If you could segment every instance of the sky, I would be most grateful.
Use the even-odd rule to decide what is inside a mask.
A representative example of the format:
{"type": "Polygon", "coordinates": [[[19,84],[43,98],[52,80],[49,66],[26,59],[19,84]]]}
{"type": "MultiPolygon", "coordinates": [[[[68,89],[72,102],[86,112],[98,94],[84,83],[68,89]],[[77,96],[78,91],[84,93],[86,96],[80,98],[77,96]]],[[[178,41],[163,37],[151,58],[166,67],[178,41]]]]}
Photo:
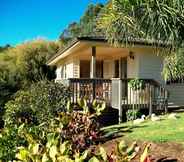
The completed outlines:
{"type": "Polygon", "coordinates": [[[70,23],[74,21],[78,21],[85,11],[88,5],[92,3],[94,4],[99,3],[105,3],[107,0],[0,0],[0,46],[5,46],[3,45],[9,44],[14,46],[23,42],[31,40],[37,38],[44,38],[50,40],[57,40],[60,34],[70,23]]]}

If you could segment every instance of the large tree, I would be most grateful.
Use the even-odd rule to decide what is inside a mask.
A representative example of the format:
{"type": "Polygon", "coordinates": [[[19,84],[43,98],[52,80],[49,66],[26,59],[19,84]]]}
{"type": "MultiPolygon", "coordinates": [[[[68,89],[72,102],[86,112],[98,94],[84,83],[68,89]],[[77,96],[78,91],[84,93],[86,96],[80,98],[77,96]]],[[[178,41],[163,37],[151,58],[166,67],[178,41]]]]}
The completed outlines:
{"type": "Polygon", "coordinates": [[[101,29],[97,28],[97,19],[99,15],[99,14],[104,6],[102,4],[98,4],[94,5],[95,4],[90,4],[86,10],[83,16],[81,17],[79,22],[74,22],[68,25],[68,26],[61,34],[59,38],[63,45],[65,45],[71,40],[76,37],[83,36],[93,36],[98,35],[100,34],[100,30],[101,29]]]}
{"type": "Polygon", "coordinates": [[[108,4],[107,4],[99,21],[99,27],[104,30],[107,38],[110,42],[121,45],[128,42],[132,39],[138,38],[142,38],[153,41],[158,40],[164,43],[168,43],[172,45],[172,47],[179,47],[183,44],[184,36],[184,0],[110,0],[108,4]]]}
{"type": "Polygon", "coordinates": [[[109,42],[117,46],[122,46],[131,45],[132,40],[143,39],[148,41],[154,43],[156,42],[155,46],[158,44],[157,42],[161,42],[168,45],[168,50],[164,50],[164,55],[166,56],[164,69],[163,72],[165,79],[176,79],[184,76],[184,70],[182,62],[184,62],[184,52],[178,49],[183,48],[184,42],[184,0],[110,0],[105,7],[98,22],[98,27],[105,32],[105,35],[109,42]]]}
{"type": "Polygon", "coordinates": [[[59,44],[55,42],[50,42],[43,40],[35,40],[33,41],[27,42],[22,44],[15,47],[9,48],[0,53],[0,107],[4,106],[5,102],[7,102],[16,91],[22,88],[28,87],[34,82],[41,81],[39,80],[46,79],[51,80],[55,78],[55,69],[47,66],[45,62],[57,52],[59,48],[59,44]]]}

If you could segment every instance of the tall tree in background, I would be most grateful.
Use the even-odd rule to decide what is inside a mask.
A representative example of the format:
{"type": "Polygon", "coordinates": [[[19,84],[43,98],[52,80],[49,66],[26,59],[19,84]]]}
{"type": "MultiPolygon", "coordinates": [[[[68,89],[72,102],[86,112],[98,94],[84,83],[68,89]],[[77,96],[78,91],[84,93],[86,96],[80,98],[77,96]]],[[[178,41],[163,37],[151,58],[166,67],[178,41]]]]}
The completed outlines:
{"type": "Polygon", "coordinates": [[[59,44],[55,42],[50,42],[43,40],[34,40],[14,47],[3,50],[0,55],[0,107],[4,105],[11,97],[16,91],[22,88],[24,88],[35,82],[45,79],[51,80],[55,78],[55,68],[51,68],[46,65],[46,61],[51,57],[57,52],[59,48],[59,44]]]}
{"type": "Polygon", "coordinates": [[[92,4],[90,5],[89,5],[83,16],[81,18],[79,22],[74,22],[70,24],[69,25],[62,33],[60,36],[60,41],[61,41],[63,45],[65,45],[71,40],[76,37],[83,36],[92,36],[99,35],[101,31],[99,30],[101,29],[97,28],[97,19],[99,15],[99,14],[104,6],[101,4],[95,4],[97,5],[92,4]]]}

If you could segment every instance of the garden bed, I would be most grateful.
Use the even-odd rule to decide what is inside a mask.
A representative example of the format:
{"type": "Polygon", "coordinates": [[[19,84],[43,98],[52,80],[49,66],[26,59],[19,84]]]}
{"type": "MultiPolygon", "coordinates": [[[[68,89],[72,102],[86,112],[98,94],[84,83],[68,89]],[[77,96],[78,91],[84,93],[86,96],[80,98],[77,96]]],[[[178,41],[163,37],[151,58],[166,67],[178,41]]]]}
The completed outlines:
{"type": "MultiPolygon", "coordinates": [[[[138,155],[134,161],[134,162],[138,162],[140,158],[140,154],[142,153],[146,143],[151,143],[150,155],[156,160],[153,161],[158,161],[158,159],[165,158],[171,159],[166,161],[167,162],[174,162],[174,158],[175,159],[177,159],[175,161],[184,162],[184,126],[183,128],[184,122],[184,113],[179,113],[177,119],[170,119],[169,120],[168,115],[162,116],[160,121],[154,122],[150,120],[147,120],[141,124],[135,125],[132,122],[124,123],[103,128],[102,130],[104,134],[104,143],[103,145],[109,154],[116,146],[116,143],[121,140],[125,140],[126,142],[130,144],[134,141],[138,141],[138,145],[140,146],[142,150],[139,155],[138,155]]],[[[163,162],[165,161],[161,161],[159,162],[163,162]]]]}
{"type": "MultiPolygon", "coordinates": [[[[155,161],[162,162],[184,162],[184,145],[174,142],[167,142],[161,143],[151,142],[150,154],[151,156],[154,160],[154,162],[157,162],[155,161]],[[167,161],[157,161],[160,159],[164,159],[165,157],[167,160],[167,161]]],[[[125,138],[118,138],[116,139],[110,140],[104,143],[103,146],[109,155],[115,148],[117,143],[118,142],[125,138]]],[[[146,143],[141,141],[138,141],[138,145],[142,148],[141,149],[139,153],[134,160],[131,161],[134,162],[139,162],[140,160],[140,156],[143,151],[144,147],[145,147],[146,143]]],[[[132,141],[130,143],[130,140],[125,140],[128,141],[126,142],[130,144],[132,141]]]]}

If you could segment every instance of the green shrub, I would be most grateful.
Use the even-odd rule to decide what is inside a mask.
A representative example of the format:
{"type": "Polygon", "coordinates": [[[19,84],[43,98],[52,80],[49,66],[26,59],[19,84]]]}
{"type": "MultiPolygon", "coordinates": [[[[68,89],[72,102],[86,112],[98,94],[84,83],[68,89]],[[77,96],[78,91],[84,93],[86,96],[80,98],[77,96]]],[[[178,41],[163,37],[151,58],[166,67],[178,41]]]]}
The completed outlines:
{"type": "Polygon", "coordinates": [[[133,79],[128,82],[128,83],[130,87],[131,88],[133,89],[131,90],[138,91],[136,90],[141,90],[145,88],[145,81],[141,79],[135,78],[137,79],[133,79]]]}
{"type": "Polygon", "coordinates": [[[71,146],[73,151],[75,152],[79,152],[83,151],[88,148],[92,145],[97,143],[100,136],[100,125],[98,121],[98,116],[100,116],[104,110],[105,108],[105,103],[98,104],[95,99],[92,107],[93,111],[91,111],[87,105],[87,104],[86,100],[82,99],[83,100],[78,100],[78,104],[76,105],[71,105],[70,102],[67,106],[67,112],[60,113],[58,117],[54,120],[53,120],[55,127],[56,125],[55,130],[59,132],[61,140],[63,141],[67,141],[71,142],[71,146]],[[79,110],[80,111],[71,111],[73,108],[74,110],[73,106],[79,110]]]}
{"type": "MultiPolygon", "coordinates": [[[[27,147],[23,146],[18,149],[18,153],[16,154],[16,158],[20,161],[31,162],[29,161],[38,162],[115,162],[119,161],[125,162],[129,162],[135,158],[138,154],[140,147],[138,147],[136,142],[132,143],[132,145],[128,146],[124,141],[120,141],[117,145],[115,150],[114,150],[109,154],[106,152],[104,148],[100,146],[91,148],[89,147],[85,150],[81,152],[75,151],[73,149],[71,141],[63,140],[59,134],[55,131],[50,133],[46,135],[47,138],[46,143],[43,144],[41,141],[36,138],[35,138],[30,134],[25,132],[23,127],[22,126],[22,131],[24,135],[29,137],[28,143],[29,143],[27,147]]],[[[143,161],[148,156],[146,151],[142,157],[143,161]]]]}
{"type": "Polygon", "coordinates": [[[140,115],[142,115],[140,111],[136,109],[129,109],[126,113],[126,115],[127,121],[131,121],[136,119],[140,117],[142,116],[140,115]]]}
{"type": "Polygon", "coordinates": [[[4,129],[0,135],[0,160],[3,161],[11,161],[15,159],[16,151],[17,151],[17,147],[22,146],[26,146],[26,140],[25,140],[18,135],[18,129],[14,127],[12,128],[4,129]]]}
{"type": "Polygon", "coordinates": [[[9,101],[5,106],[5,110],[6,110],[4,117],[5,123],[6,126],[10,126],[16,124],[20,125],[22,123],[35,124],[39,124],[45,122],[49,122],[49,120],[55,117],[59,112],[63,112],[66,111],[66,107],[70,94],[69,90],[61,84],[48,81],[42,81],[29,86],[31,87],[27,90],[18,91],[15,96],[14,100],[9,101]]]}

